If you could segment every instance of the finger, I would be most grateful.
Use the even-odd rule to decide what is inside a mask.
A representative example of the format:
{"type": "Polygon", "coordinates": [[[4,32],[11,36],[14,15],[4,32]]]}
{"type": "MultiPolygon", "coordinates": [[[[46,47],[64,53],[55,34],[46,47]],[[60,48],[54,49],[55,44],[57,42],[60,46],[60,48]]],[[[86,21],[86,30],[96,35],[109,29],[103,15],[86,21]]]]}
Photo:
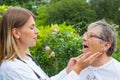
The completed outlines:
{"type": "Polygon", "coordinates": [[[72,58],[68,61],[71,63],[72,62],[76,62],[76,58],[72,58]]]}
{"type": "Polygon", "coordinates": [[[93,54],[90,52],[86,52],[88,53],[84,53],[79,59],[80,59],[80,58],[84,60],[85,59],[87,58],[91,55],[93,54]]]}
{"type": "Polygon", "coordinates": [[[96,53],[95,53],[89,56],[85,61],[90,61],[90,64],[98,57],[103,53],[98,52],[96,53]]]}
{"type": "Polygon", "coordinates": [[[81,57],[85,54],[82,54],[78,56],[77,55],[76,59],[82,58],[81,57]]]}

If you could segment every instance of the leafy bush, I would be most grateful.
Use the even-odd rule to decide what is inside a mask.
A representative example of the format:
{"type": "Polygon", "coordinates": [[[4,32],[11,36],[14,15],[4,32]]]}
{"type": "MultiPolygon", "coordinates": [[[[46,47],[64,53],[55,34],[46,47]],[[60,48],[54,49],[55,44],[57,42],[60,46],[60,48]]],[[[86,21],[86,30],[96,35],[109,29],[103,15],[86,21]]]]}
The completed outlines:
{"type": "Polygon", "coordinates": [[[115,53],[114,55],[113,53],[113,57],[117,59],[119,62],[120,60],[120,36],[118,36],[118,38],[117,49],[115,53]]]}
{"type": "Polygon", "coordinates": [[[31,48],[30,50],[32,54],[37,60],[44,71],[50,76],[51,76],[57,73],[63,69],[67,64],[68,60],[72,57],[77,56],[81,54],[81,38],[77,33],[76,35],[74,28],[73,30],[72,26],[67,26],[64,24],[59,25],[55,24],[56,25],[46,26],[45,27],[41,26],[39,27],[40,33],[38,37],[37,45],[36,46],[31,48]]]}
{"type": "Polygon", "coordinates": [[[3,6],[0,6],[0,20],[3,14],[8,8],[10,6],[5,5],[1,5],[3,6]]]}
{"type": "Polygon", "coordinates": [[[112,21],[116,24],[120,26],[120,17],[119,19],[120,15],[120,0],[90,0],[89,4],[91,4],[93,11],[94,9],[98,17],[98,19],[100,19],[104,18],[110,21],[112,21]]]}
{"type": "Polygon", "coordinates": [[[47,24],[47,25],[50,24],[63,24],[61,23],[66,22],[67,25],[74,25],[75,30],[76,29],[75,31],[82,34],[85,30],[86,26],[87,28],[87,23],[90,23],[96,20],[96,16],[97,18],[95,11],[91,9],[90,4],[89,6],[86,2],[86,0],[60,0],[58,1],[59,0],[51,2],[50,3],[44,6],[44,5],[39,6],[38,8],[37,15],[38,13],[37,18],[40,22],[40,24],[44,25],[47,24]]]}
{"type": "Polygon", "coordinates": [[[47,20],[48,14],[46,9],[47,9],[46,5],[39,5],[37,9],[37,14],[39,15],[36,16],[36,20],[37,26],[44,25],[45,25],[47,20]]]}
{"type": "Polygon", "coordinates": [[[116,29],[117,35],[117,48],[115,54],[111,55],[119,61],[120,61],[120,29],[119,25],[113,24],[111,25],[116,29]]]}

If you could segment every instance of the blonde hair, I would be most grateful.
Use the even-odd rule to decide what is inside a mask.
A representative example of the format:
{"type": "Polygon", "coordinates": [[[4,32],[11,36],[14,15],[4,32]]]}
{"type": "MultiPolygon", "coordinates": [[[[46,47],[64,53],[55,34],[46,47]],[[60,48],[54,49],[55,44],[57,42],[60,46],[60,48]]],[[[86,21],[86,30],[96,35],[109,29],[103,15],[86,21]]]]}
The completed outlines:
{"type": "Polygon", "coordinates": [[[30,17],[30,16],[34,16],[32,17],[35,18],[34,14],[30,11],[24,8],[10,7],[5,13],[2,18],[0,24],[0,64],[1,64],[3,60],[12,60],[17,57],[20,57],[16,43],[15,39],[12,34],[11,32],[13,28],[19,28],[23,26],[28,20],[30,17]]]}

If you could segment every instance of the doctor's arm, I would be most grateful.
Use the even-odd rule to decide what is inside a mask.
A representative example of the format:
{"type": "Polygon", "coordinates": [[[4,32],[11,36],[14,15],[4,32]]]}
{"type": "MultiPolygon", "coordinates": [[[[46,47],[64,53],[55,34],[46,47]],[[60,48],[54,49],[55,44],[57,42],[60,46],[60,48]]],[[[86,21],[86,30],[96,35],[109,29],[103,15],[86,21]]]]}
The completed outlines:
{"type": "Polygon", "coordinates": [[[80,80],[80,79],[79,75],[81,71],[92,63],[95,59],[101,55],[102,54],[98,52],[93,54],[90,52],[84,54],[83,52],[83,54],[78,56],[79,57],[72,58],[70,59],[66,68],[58,74],[52,77],[51,76],[51,80],[80,80]]]}

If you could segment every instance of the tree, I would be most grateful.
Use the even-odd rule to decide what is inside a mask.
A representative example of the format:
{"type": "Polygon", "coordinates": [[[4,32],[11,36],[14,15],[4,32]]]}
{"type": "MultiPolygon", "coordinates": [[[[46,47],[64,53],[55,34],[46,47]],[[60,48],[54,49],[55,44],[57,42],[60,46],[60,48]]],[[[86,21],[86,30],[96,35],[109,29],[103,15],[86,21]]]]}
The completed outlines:
{"type": "Polygon", "coordinates": [[[18,6],[26,8],[30,10],[34,13],[36,14],[36,12],[38,5],[43,4],[49,3],[47,1],[49,0],[2,0],[1,2],[0,0],[1,4],[0,2],[1,6],[2,4],[10,6],[18,6]]]}
{"type": "MultiPolygon", "coordinates": [[[[53,0],[53,1],[46,5],[46,8],[44,12],[47,12],[48,17],[47,15],[46,18],[47,19],[45,23],[43,24],[49,24],[53,23],[54,25],[54,23],[61,24],[65,22],[66,22],[67,25],[73,25],[74,27],[78,33],[83,33],[85,30],[87,26],[87,24],[96,20],[96,15],[95,13],[86,2],[86,0],[58,0],[60,1],[53,0]]],[[[42,14],[38,12],[38,15],[42,14]]]]}
{"type": "Polygon", "coordinates": [[[120,0],[90,0],[90,4],[94,10],[95,10],[98,17],[98,19],[100,19],[104,18],[108,20],[109,21],[111,21],[119,25],[120,27],[120,17],[119,19],[120,15],[120,0]]]}

